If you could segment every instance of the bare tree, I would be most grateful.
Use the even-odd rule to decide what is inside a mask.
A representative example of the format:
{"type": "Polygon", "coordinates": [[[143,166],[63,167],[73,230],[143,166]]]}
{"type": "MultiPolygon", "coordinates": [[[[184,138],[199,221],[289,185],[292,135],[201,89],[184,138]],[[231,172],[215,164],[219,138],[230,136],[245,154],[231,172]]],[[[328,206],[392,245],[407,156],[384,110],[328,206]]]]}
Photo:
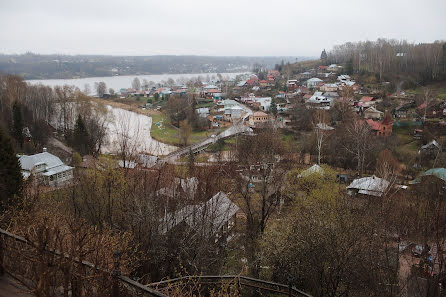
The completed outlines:
{"type": "Polygon", "coordinates": [[[138,77],[135,77],[132,82],[132,88],[138,91],[141,89],[141,83],[138,77]]]}
{"type": "Polygon", "coordinates": [[[95,84],[95,88],[97,96],[101,98],[103,97],[107,90],[107,87],[105,82],[96,82],[95,84]]]}
{"type": "Polygon", "coordinates": [[[370,149],[371,137],[371,129],[365,121],[360,120],[356,120],[347,125],[346,131],[347,133],[347,137],[346,142],[342,144],[345,149],[354,156],[357,161],[357,172],[360,177],[364,169],[365,165],[366,156],[370,149]]]}
{"type": "Polygon", "coordinates": [[[318,154],[318,165],[322,164],[321,163],[322,149],[325,141],[326,141],[328,134],[330,130],[334,130],[329,125],[328,113],[326,111],[317,109],[315,112],[313,118],[313,130],[315,134],[316,138],[316,143],[318,154]]]}
{"type": "Polygon", "coordinates": [[[115,129],[117,144],[118,153],[121,159],[124,168],[127,168],[129,164],[129,161],[134,161],[141,149],[141,139],[142,135],[141,124],[138,118],[132,118],[132,114],[128,112],[122,112],[119,117],[115,119],[115,129]]]}

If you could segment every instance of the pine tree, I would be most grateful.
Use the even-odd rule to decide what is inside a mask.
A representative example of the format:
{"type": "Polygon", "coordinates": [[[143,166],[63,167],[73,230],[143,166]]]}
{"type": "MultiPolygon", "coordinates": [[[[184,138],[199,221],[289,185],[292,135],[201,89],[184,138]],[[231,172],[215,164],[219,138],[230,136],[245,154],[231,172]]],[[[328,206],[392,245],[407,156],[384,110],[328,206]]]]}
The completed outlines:
{"type": "Polygon", "coordinates": [[[12,108],[13,114],[13,135],[17,142],[22,149],[23,146],[24,139],[23,136],[23,124],[21,108],[20,104],[16,101],[15,101],[13,105],[13,110],[12,108]]]}
{"type": "Polygon", "coordinates": [[[324,49],[321,54],[320,58],[323,64],[326,64],[327,62],[328,57],[326,52],[325,49],[324,49]]]}
{"type": "Polygon", "coordinates": [[[88,133],[81,115],[78,115],[78,117],[76,121],[74,130],[73,135],[73,145],[76,150],[82,155],[88,154],[90,151],[90,141],[88,133]]]}
{"type": "Polygon", "coordinates": [[[15,154],[13,148],[12,144],[11,139],[0,127],[0,164],[2,164],[0,167],[0,211],[4,210],[4,209],[10,205],[13,200],[14,196],[20,196],[22,189],[23,182],[23,178],[20,165],[18,159],[15,154]]]}
{"type": "Polygon", "coordinates": [[[188,171],[189,175],[193,175],[195,171],[195,156],[191,149],[189,151],[187,163],[188,163],[188,171]]]}
{"type": "Polygon", "coordinates": [[[275,99],[273,99],[271,105],[271,109],[270,107],[271,112],[274,116],[276,115],[278,111],[276,101],[275,103],[275,99]]]}

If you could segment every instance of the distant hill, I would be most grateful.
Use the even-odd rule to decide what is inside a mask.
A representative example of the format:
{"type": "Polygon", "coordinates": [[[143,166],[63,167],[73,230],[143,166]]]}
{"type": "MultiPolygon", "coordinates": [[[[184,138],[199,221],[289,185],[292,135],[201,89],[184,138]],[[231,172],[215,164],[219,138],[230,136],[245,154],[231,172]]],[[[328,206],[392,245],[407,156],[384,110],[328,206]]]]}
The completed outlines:
{"type": "Polygon", "coordinates": [[[112,56],[90,55],[78,55],[74,56],[66,55],[41,55],[30,53],[19,55],[6,55],[0,54],[0,73],[4,73],[20,75],[27,79],[57,79],[102,76],[148,74],[158,74],[169,73],[173,74],[190,73],[207,73],[240,72],[253,70],[252,69],[255,64],[262,65],[268,68],[273,68],[275,64],[279,64],[283,61],[292,63],[298,61],[306,60],[310,57],[294,56],[296,57],[250,57],[184,56],[163,55],[153,56],[112,56]]]}

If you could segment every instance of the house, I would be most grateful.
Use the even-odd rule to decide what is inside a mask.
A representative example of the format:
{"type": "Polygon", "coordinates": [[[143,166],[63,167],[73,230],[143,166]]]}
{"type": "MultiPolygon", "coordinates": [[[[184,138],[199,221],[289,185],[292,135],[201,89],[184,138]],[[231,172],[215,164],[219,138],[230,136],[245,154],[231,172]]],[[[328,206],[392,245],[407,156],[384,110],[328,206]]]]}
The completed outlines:
{"type": "Polygon", "coordinates": [[[180,195],[187,198],[192,200],[195,196],[198,186],[198,180],[195,176],[190,178],[183,179],[179,178],[174,178],[173,182],[169,186],[162,188],[158,190],[157,194],[171,198],[177,197],[180,195]]]}
{"type": "Polygon", "coordinates": [[[381,119],[383,117],[384,113],[376,109],[376,108],[372,106],[368,108],[364,111],[364,118],[367,119],[381,119]]]}
{"type": "Polygon", "coordinates": [[[324,170],[320,165],[316,164],[314,164],[314,165],[307,169],[301,172],[298,176],[298,178],[306,177],[316,173],[319,175],[323,175],[324,174],[324,170]]]}
{"type": "Polygon", "coordinates": [[[387,136],[391,135],[392,132],[393,122],[389,114],[388,116],[388,113],[382,122],[375,121],[371,119],[367,119],[366,122],[369,126],[374,134],[378,136],[387,136]]]}
{"type": "Polygon", "coordinates": [[[256,126],[263,123],[267,122],[269,119],[269,118],[268,114],[265,113],[260,111],[256,111],[258,112],[255,112],[249,116],[249,121],[251,126],[256,126]]]}
{"type": "Polygon", "coordinates": [[[334,84],[325,84],[320,87],[320,91],[327,92],[336,92],[338,89],[338,85],[333,83],[334,84]]]}
{"type": "Polygon", "coordinates": [[[289,90],[294,90],[296,89],[298,85],[298,81],[296,80],[288,80],[287,82],[287,86],[289,90]]]}
{"type": "Polygon", "coordinates": [[[327,67],[327,71],[336,71],[341,68],[343,67],[341,66],[336,65],[338,64],[332,64],[327,67]]]}
{"type": "Polygon", "coordinates": [[[230,200],[226,194],[222,192],[219,192],[207,201],[193,205],[188,205],[173,213],[166,214],[162,220],[161,228],[161,232],[165,234],[180,224],[184,224],[191,230],[203,236],[211,238],[215,238],[216,241],[222,238],[228,239],[229,233],[236,224],[236,214],[240,212],[240,208],[230,200]]]}
{"type": "Polygon", "coordinates": [[[425,156],[432,157],[430,158],[435,158],[441,150],[441,146],[439,144],[436,140],[432,140],[432,141],[428,143],[425,145],[421,146],[420,152],[425,156]]]}
{"type": "Polygon", "coordinates": [[[326,97],[322,95],[322,92],[315,92],[306,102],[306,104],[310,107],[315,108],[326,109],[330,109],[331,104],[332,102],[331,98],[326,97]]]}
{"type": "Polygon", "coordinates": [[[311,73],[309,72],[302,72],[304,73],[300,73],[300,77],[303,79],[306,79],[311,77],[311,73]]]}
{"type": "Polygon", "coordinates": [[[339,98],[339,94],[336,92],[327,92],[323,93],[323,96],[331,99],[332,102],[333,100],[333,102],[339,98]]]}
{"type": "Polygon", "coordinates": [[[406,104],[407,105],[401,105],[395,108],[392,113],[393,113],[393,116],[397,118],[407,118],[408,116],[408,111],[410,107],[410,106],[406,104]]]}
{"type": "Polygon", "coordinates": [[[345,75],[345,74],[343,75],[339,75],[337,78],[338,81],[343,82],[350,81],[351,79],[349,75],[345,75]]]}
{"type": "Polygon", "coordinates": [[[199,108],[196,110],[199,116],[205,118],[210,114],[210,112],[209,108],[199,108]]]}
{"type": "Polygon", "coordinates": [[[432,168],[434,169],[430,169],[421,174],[419,177],[414,180],[409,182],[409,184],[416,184],[420,183],[425,176],[434,176],[444,181],[445,182],[445,186],[443,187],[446,187],[446,168],[432,168]]]}
{"type": "Polygon", "coordinates": [[[313,88],[317,87],[319,83],[324,82],[321,79],[317,78],[310,78],[312,79],[308,79],[306,83],[308,89],[309,88],[313,88]]]}
{"type": "Polygon", "coordinates": [[[226,108],[225,107],[224,115],[225,119],[229,121],[237,120],[238,119],[242,118],[244,111],[245,110],[241,107],[237,105],[226,108]]]}
{"type": "Polygon", "coordinates": [[[349,81],[341,81],[338,85],[339,90],[343,90],[345,86],[346,87],[351,87],[356,94],[359,90],[359,86],[356,82],[347,80],[349,81]]]}
{"type": "Polygon", "coordinates": [[[73,178],[73,167],[68,166],[63,163],[58,157],[47,152],[46,148],[44,148],[42,153],[37,154],[28,156],[23,154],[19,159],[20,164],[22,169],[22,174],[25,180],[32,175],[36,177],[38,181],[46,185],[53,186],[57,186],[69,181],[73,178]]]}
{"type": "Polygon", "coordinates": [[[355,179],[347,188],[348,194],[353,195],[361,194],[362,195],[381,197],[388,188],[390,184],[387,180],[374,176],[355,179]]]}
{"type": "Polygon", "coordinates": [[[374,98],[369,96],[363,96],[360,100],[358,104],[358,106],[362,107],[367,108],[373,105],[375,105],[374,98]]]}

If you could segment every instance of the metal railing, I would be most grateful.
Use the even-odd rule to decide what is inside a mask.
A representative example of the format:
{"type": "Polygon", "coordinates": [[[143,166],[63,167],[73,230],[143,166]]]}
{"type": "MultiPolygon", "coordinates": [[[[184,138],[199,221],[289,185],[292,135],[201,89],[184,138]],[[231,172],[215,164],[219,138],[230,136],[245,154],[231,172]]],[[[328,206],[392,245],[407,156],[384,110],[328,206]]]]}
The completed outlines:
{"type": "Polygon", "coordinates": [[[312,296],[292,286],[253,278],[245,276],[235,275],[218,275],[216,276],[211,275],[207,276],[186,276],[168,280],[151,283],[146,286],[162,290],[168,288],[175,288],[179,283],[188,282],[195,282],[201,285],[222,285],[224,282],[229,283],[234,282],[239,289],[245,288],[252,288],[256,290],[288,296],[297,296],[312,297],[312,296]]]}
{"type": "MultiPolygon", "coordinates": [[[[77,264],[94,271],[99,271],[111,278],[111,297],[132,296],[145,296],[168,297],[168,290],[177,287],[184,282],[194,282],[203,285],[219,286],[225,283],[235,283],[239,292],[244,288],[249,288],[260,291],[278,294],[286,296],[297,296],[312,297],[312,296],[292,286],[238,275],[208,276],[188,276],[156,282],[144,285],[121,274],[120,263],[121,252],[115,252],[113,256],[114,260],[114,267],[112,271],[101,268],[88,261],[80,261],[76,258],[72,259],[68,255],[52,249],[46,249],[45,252],[61,258],[71,259],[77,264]],[[123,288],[128,292],[123,295],[121,294],[123,288]],[[161,290],[167,292],[162,294],[161,290]]],[[[16,268],[8,269],[5,259],[8,252],[18,252],[18,255],[9,255],[10,258],[14,258],[12,262],[17,263],[18,259],[13,256],[20,257],[21,249],[16,245],[21,245],[32,249],[32,245],[24,238],[11,233],[0,228],[0,276],[8,272],[17,276],[23,280],[27,280],[24,271],[7,271],[16,268]]],[[[17,270],[21,270],[23,263],[19,263],[17,270]]]]}
{"type": "MultiPolygon", "coordinates": [[[[128,296],[128,294],[123,295],[121,294],[122,288],[126,288],[127,292],[134,296],[144,296],[167,297],[167,296],[151,288],[132,280],[128,277],[121,274],[120,265],[120,252],[114,252],[114,267],[112,271],[107,270],[96,266],[92,263],[87,261],[80,261],[76,258],[72,259],[75,263],[91,270],[98,271],[110,277],[112,286],[111,292],[111,296],[114,297],[128,296]]],[[[8,251],[18,253],[13,255],[8,255],[12,258],[16,256],[11,262],[17,263],[18,258],[23,246],[30,248],[33,246],[24,238],[16,235],[0,228],[0,276],[4,275],[7,271],[23,281],[26,281],[26,275],[21,271],[11,271],[19,267],[15,267],[12,269],[8,269],[5,259],[8,251]]],[[[45,252],[61,258],[70,258],[70,256],[53,249],[46,249],[45,252]]],[[[20,267],[26,266],[21,263],[20,262],[20,267]]],[[[29,279],[28,282],[32,282],[29,279]]]]}

